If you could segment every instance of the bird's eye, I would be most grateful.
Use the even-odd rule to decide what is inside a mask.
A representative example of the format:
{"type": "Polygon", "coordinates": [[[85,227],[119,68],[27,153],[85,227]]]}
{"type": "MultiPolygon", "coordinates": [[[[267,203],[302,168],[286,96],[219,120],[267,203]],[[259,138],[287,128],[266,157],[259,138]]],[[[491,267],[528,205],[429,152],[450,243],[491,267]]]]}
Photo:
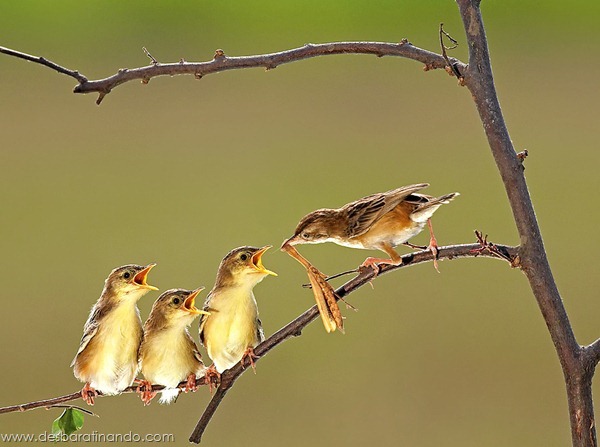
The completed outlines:
{"type": "Polygon", "coordinates": [[[310,238],[310,234],[307,232],[306,232],[302,234],[302,236],[304,239],[308,239],[310,238]]]}
{"type": "Polygon", "coordinates": [[[172,300],[173,304],[178,305],[180,303],[180,299],[176,297],[177,298],[175,298],[172,300]]]}
{"type": "Polygon", "coordinates": [[[249,256],[245,253],[241,254],[240,258],[242,261],[246,261],[247,260],[249,256]]]}
{"type": "Polygon", "coordinates": [[[129,279],[131,276],[132,275],[128,272],[126,272],[123,274],[123,278],[125,279],[129,279]]]}

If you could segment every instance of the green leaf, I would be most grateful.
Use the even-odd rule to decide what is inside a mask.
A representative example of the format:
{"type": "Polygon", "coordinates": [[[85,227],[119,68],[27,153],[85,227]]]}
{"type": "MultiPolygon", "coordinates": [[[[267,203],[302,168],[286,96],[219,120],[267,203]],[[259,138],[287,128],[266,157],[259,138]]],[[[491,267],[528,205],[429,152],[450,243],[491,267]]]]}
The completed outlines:
{"type": "Polygon", "coordinates": [[[84,421],[84,413],[74,408],[66,408],[63,412],[57,419],[53,421],[52,428],[52,433],[56,435],[60,434],[69,435],[81,429],[83,425],[84,421]]]}

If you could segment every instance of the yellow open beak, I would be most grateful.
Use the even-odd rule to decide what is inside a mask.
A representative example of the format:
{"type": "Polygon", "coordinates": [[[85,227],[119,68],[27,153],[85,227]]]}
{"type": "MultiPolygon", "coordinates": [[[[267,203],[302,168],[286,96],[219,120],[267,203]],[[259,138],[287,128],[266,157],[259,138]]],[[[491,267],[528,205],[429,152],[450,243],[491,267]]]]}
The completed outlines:
{"type": "Polygon", "coordinates": [[[262,256],[268,249],[272,247],[271,245],[267,245],[258,250],[252,257],[252,263],[255,269],[260,273],[276,276],[278,276],[276,273],[265,268],[262,263],[262,256]]]}
{"type": "Polygon", "coordinates": [[[157,290],[159,289],[146,283],[148,274],[152,268],[157,264],[155,263],[151,263],[133,277],[133,282],[139,286],[151,290],[157,290]]]}
{"type": "Polygon", "coordinates": [[[193,314],[199,314],[210,315],[210,313],[203,310],[200,310],[195,307],[195,299],[200,292],[206,288],[202,286],[192,292],[186,299],[184,303],[184,309],[193,314]]]}

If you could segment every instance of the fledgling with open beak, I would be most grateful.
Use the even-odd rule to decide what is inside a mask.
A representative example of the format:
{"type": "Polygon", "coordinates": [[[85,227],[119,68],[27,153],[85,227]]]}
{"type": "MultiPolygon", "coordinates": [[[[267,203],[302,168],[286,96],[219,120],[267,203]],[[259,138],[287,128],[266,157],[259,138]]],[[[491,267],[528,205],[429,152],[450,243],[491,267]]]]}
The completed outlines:
{"type": "Polygon", "coordinates": [[[258,344],[264,340],[264,335],[258,313],[257,305],[252,289],[265,277],[269,275],[278,276],[263,266],[261,258],[270,245],[260,248],[245,246],[235,249],[228,253],[220,263],[215,284],[213,288],[207,297],[204,308],[211,315],[202,315],[200,325],[200,340],[214,363],[214,367],[219,374],[233,366],[241,360],[247,358],[253,369],[255,356],[253,350],[258,344]]]}
{"type": "MultiPolygon", "coordinates": [[[[296,250],[291,250],[290,246],[302,244],[313,244],[329,242],[352,248],[380,250],[389,255],[390,259],[368,257],[361,266],[373,268],[377,274],[379,264],[400,265],[403,259],[394,249],[397,245],[404,244],[415,247],[407,241],[419,233],[428,225],[430,232],[430,241],[428,247],[418,247],[430,249],[434,255],[434,265],[437,271],[437,254],[438,248],[430,220],[435,212],[442,204],[446,204],[460,194],[456,193],[447,194],[437,198],[416,192],[430,185],[426,183],[421,183],[402,187],[391,191],[370,195],[336,209],[319,209],[308,214],[302,218],[293,235],[282,244],[282,248],[304,264],[296,255],[296,250]]],[[[336,326],[324,324],[329,333],[336,326]]]]}
{"type": "Polygon", "coordinates": [[[205,311],[195,308],[195,299],[204,286],[193,291],[182,289],[170,289],[163,293],[155,302],[148,318],[144,325],[143,339],[139,352],[139,359],[141,371],[145,378],[140,384],[138,390],[145,405],[148,405],[157,392],[152,391],[152,384],[162,385],[166,387],[162,392],[159,402],[168,404],[175,401],[181,391],[177,386],[182,381],[187,380],[185,391],[196,391],[196,378],[206,371],[196,344],[188,332],[188,327],[199,314],[210,315],[205,311]]]}
{"type": "Polygon", "coordinates": [[[81,393],[85,402],[92,406],[99,391],[106,395],[118,394],[133,383],[138,370],[138,352],[142,338],[142,325],[138,308],[136,304],[139,299],[151,290],[159,290],[155,287],[147,284],[147,274],[157,264],[150,264],[144,267],[137,265],[127,265],[114,269],[107,278],[101,296],[92,308],[84,327],[84,331],[77,354],[71,364],[76,378],[85,383],[81,393]]]}

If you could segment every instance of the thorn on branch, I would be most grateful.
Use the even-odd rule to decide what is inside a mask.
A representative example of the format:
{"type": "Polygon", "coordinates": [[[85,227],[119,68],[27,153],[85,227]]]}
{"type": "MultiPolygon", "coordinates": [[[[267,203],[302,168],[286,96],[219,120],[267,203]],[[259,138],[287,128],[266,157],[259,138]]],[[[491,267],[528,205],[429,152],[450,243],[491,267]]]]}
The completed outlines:
{"type": "Polygon", "coordinates": [[[149,52],[146,48],[147,47],[142,47],[142,49],[148,58],[150,58],[151,61],[153,65],[158,65],[159,63],[149,52]]]}
{"type": "Polygon", "coordinates": [[[99,106],[106,95],[108,93],[103,92],[99,92],[99,95],[96,101],[96,104],[99,106]]]}

